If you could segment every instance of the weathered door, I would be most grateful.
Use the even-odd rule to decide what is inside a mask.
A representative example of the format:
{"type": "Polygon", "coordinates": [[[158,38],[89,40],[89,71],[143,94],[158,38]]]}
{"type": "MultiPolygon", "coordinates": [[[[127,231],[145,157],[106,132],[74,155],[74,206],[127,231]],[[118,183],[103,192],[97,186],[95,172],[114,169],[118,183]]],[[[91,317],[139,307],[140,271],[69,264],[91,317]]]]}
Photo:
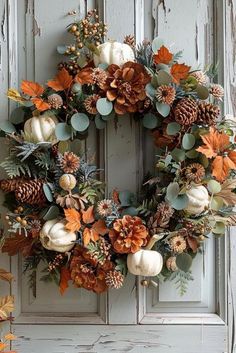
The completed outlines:
{"type": "MultiPolygon", "coordinates": [[[[58,353],[87,352],[180,353],[213,353],[234,352],[234,302],[236,283],[236,268],[230,259],[234,258],[236,243],[231,232],[224,240],[209,240],[203,257],[199,256],[194,264],[193,273],[195,280],[189,284],[189,288],[186,294],[180,297],[172,283],[160,284],[158,288],[145,288],[140,285],[140,279],[129,276],[124,287],[120,290],[99,296],[83,290],[71,289],[62,298],[55,286],[46,284],[38,280],[34,291],[28,287],[27,279],[23,276],[20,259],[13,259],[9,265],[16,278],[12,291],[16,296],[17,311],[12,329],[19,338],[14,344],[14,348],[21,353],[39,353],[43,352],[58,353]]],[[[55,50],[57,44],[68,42],[65,30],[71,19],[68,13],[75,9],[78,15],[83,15],[87,9],[96,7],[109,25],[108,38],[122,41],[125,34],[135,34],[137,42],[158,35],[176,50],[184,49],[184,59],[187,63],[205,65],[214,61],[220,60],[220,72],[219,79],[226,82],[226,102],[225,109],[230,113],[236,113],[235,94],[236,90],[235,77],[235,50],[236,46],[235,29],[236,4],[234,0],[118,0],[66,0],[0,0],[0,82],[1,120],[6,119],[12,108],[7,101],[6,92],[8,87],[17,87],[20,80],[25,79],[43,82],[54,75],[56,64],[60,59],[55,50]]],[[[138,190],[143,176],[154,164],[154,152],[150,135],[130,121],[121,119],[117,131],[111,123],[103,134],[90,130],[89,138],[78,147],[96,153],[97,160],[104,169],[109,192],[112,188],[138,190]]],[[[1,262],[8,267],[8,260],[1,255],[1,262]]]]}

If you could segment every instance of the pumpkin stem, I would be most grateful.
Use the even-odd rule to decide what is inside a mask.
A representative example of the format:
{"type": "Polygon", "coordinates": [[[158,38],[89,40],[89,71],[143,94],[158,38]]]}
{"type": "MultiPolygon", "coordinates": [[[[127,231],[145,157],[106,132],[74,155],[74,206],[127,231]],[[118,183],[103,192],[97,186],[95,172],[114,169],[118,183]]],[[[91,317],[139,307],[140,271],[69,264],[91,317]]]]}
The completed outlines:
{"type": "Polygon", "coordinates": [[[150,240],[149,241],[147,245],[144,249],[147,250],[151,250],[157,241],[161,240],[166,234],[167,233],[162,233],[158,234],[154,234],[150,240]]]}

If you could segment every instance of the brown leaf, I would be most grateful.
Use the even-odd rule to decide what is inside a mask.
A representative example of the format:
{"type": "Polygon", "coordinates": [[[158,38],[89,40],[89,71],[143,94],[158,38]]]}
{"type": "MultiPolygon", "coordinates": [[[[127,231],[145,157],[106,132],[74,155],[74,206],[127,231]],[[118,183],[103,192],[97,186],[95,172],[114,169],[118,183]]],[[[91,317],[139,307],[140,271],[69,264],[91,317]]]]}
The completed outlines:
{"type": "Polygon", "coordinates": [[[95,218],[94,220],[94,206],[90,206],[87,210],[83,210],[81,211],[82,213],[82,219],[85,224],[89,224],[94,222],[95,218]]]}
{"type": "Polygon", "coordinates": [[[32,97],[38,97],[42,95],[44,91],[44,88],[39,84],[35,82],[23,80],[21,84],[21,89],[23,93],[28,95],[32,97]]]}
{"type": "Polygon", "coordinates": [[[9,256],[13,256],[19,253],[22,253],[23,256],[26,257],[30,255],[32,250],[32,247],[34,240],[29,237],[25,237],[24,235],[19,234],[15,234],[15,235],[7,239],[6,240],[2,249],[2,252],[4,252],[8,253],[9,256]]]}
{"type": "Polygon", "coordinates": [[[186,239],[189,246],[195,254],[196,250],[197,252],[198,246],[199,246],[197,241],[196,238],[189,236],[188,235],[186,239]]]}
{"type": "Polygon", "coordinates": [[[76,75],[75,80],[77,82],[81,84],[91,84],[93,83],[93,79],[91,75],[93,71],[93,68],[91,67],[87,67],[83,69],[76,75]]]}
{"type": "Polygon", "coordinates": [[[60,286],[60,291],[61,295],[63,295],[65,291],[69,286],[68,285],[68,281],[71,280],[71,273],[69,269],[65,267],[63,267],[62,269],[61,267],[60,278],[60,283],[59,288],[60,286]]]}
{"type": "Polygon", "coordinates": [[[95,242],[100,239],[99,233],[92,228],[85,228],[83,232],[83,240],[84,246],[88,245],[90,242],[91,241],[95,242]]]}
{"type": "Polygon", "coordinates": [[[1,269],[0,270],[0,279],[1,279],[10,283],[13,278],[13,275],[9,272],[5,271],[7,270],[1,269]]]}
{"type": "Polygon", "coordinates": [[[108,233],[109,230],[108,229],[106,226],[105,221],[102,219],[100,219],[94,223],[92,227],[93,229],[94,230],[101,235],[103,235],[103,236],[108,233]]]}
{"type": "Polygon", "coordinates": [[[173,59],[173,55],[165,46],[161,46],[157,53],[153,55],[153,60],[155,64],[169,64],[172,59],[173,59]]]}
{"type": "Polygon", "coordinates": [[[67,90],[71,86],[73,79],[73,78],[64,67],[63,69],[58,71],[58,73],[55,78],[49,81],[48,81],[47,85],[52,88],[56,91],[60,91],[67,90]]]}
{"type": "Polygon", "coordinates": [[[236,180],[234,179],[228,179],[230,180],[226,180],[221,186],[221,191],[218,193],[214,195],[222,198],[225,205],[228,206],[232,205],[236,205],[236,193],[232,191],[232,190],[236,189],[236,180]]]}
{"type": "Polygon", "coordinates": [[[32,101],[36,107],[39,111],[44,111],[50,109],[50,107],[49,103],[45,102],[42,98],[34,97],[36,98],[32,98],[32,101]]]}
{"type": "Polygon", "coordinates": [[[64,209],[64,212],[66,219],[69,222],[66,224],[66,228],[71,231],[74,232],[79,231],[81,227],[81,216],[79,212],[74,209],[70,208],[71,209],[64,209]]]}
{"type": "Polygon", "coordinates": [[[0,320],[7,320],[10,314],[14,309],[14,297],[9,295],[8,296],[0,297],[0,320]]]}
{"type": "Polygon", "coordinates": [[[173,80],[175,83],[179,83],[181,79],[186,79],[189,73],[190,68],[191,67],[184,64],[180,64],[176,63],[177,64],[172,65],[171,70],[170,72],[173,78],[173,80]]]}

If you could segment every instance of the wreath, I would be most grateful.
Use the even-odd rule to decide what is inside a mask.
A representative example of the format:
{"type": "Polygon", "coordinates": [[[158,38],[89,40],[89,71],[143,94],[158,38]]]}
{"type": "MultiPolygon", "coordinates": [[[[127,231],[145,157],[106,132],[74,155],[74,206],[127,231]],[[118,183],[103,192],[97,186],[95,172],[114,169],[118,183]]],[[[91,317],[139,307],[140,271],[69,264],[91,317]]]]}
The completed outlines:
{"type": "Polygon", "coordinates": [[[222,86],[214,82],[218,67],[210,65],[203,71],[191,67],[181,62],[182,51],[174,54],[164,44],[160,38],[155,38],[151,44],[146,40],[136,47],[133,36],[126,36],[124,43],[103,41],[107,28],[94,10],[89,12],[85,18],[71,24],[67,29],[76,39],[70,46],[58,46],[57,51],[68,58],[59,64],[57,75],[43,86],[37,82],[21,81],[21,92],[9,88],[8,97],[18,103],[18,107],[12,112],[9,121],[1,122],[0,127],[9,148],[9,155],[1,164],[9,178],[0,181],[0,187],[5,195],[4,204],[8,210],[5,219],[8,226],[1,239],[2,251],[12,255],[21,253],[25,260],[25,271],[29,271],[31,285],[34,281],[37,267],[42,262],[45,266],[42,277],[45,281],[55,281],[63,294],[70,280],[76,286],[99,293],[111,288],[120,288],[128,271],[134,275],[145,276],[144,285],[155,284],[151,277],[175,281],[182,295],[186,291],[187,281],[192,279],[191,266],[196,254],[202,252],[204,242],[208,237],[223,235],[227,225],[235,224],[235,214],[233,208],[236,202],[236,157],[233,118],[226,117],[221,121],[219,104],[225,94],[222,86]],[[110,198],[104,198],[104,185],[101,179],[101,171],[93,165],[93,158],[73,153],[71,140],[87,138],[89,124],[94,124],[99,129],[105,128],[107,121],[124,119],[127,114],[150,130],[157,148],[157,161],[155,175],[146,176],[140,195],[135,195],[130,192],[114,190],[110,198]]]}

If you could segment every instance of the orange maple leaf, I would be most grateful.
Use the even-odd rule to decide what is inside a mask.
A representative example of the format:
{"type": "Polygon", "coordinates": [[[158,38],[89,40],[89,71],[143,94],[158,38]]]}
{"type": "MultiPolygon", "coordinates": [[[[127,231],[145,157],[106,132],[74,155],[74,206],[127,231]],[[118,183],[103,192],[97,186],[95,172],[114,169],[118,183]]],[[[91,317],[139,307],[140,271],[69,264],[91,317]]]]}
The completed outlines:
{"type": "Polygon", "coordinates": [[[39,84],[35,82],[23,80],[21,84],[21,89],[23,93],[28,95],[32,97],[37,97],[43,94],[44,90],[44,88],[39,84]]]}
{"type": "Polygon", "coordinates": [[[81,217],[80,213],[76,210],[72,208],[68,208],[70,209],[64,209],[64,213],[67,221],[65,228],[73,232],[78,231],[80,230],[81,226],[81,217]]]}
{"type": "Polygon", "coordinates": [[[200,152],[210,159],[214,158],[212,164],[212,175],[220,182],[224,181],[228,175],[231,169],[236,169],[236,151],[229,150],[230,142],[229,136],[223,132],[219,132],[213,128],[210,128],[210,132],[207,134],[200,137],[205,144],[196,149],[199,153],[200,152]]]}
{"type": "Polygon", "coordinates": [[[82,213],[82,219],[85,224],[93,223],[95,219],[94,220],[94,215],[93,210],[94,212],[94,206],[90,206],[87,210],[83,210],[81,211],[82,213]]]}
{"type": "Polygon", "coordinates": [[[104,220],[102,219],[100,219],[94,223],[92,227],[93,229],[101,235],[103,235],[107,234],[109,230],[108,229],[106,225],[104,220]]]}
{"type": "Polygon", "coordinates": [[[56,91],[60,91],[67,90],[71,86],[73,79],[73,78],[64,67],[63,69],[59,70],[57,76],[56,74],[55,78],[47,82],[47,85],[52,88],[56,91]]]}
{"type": "Polygon", "coordinates": [[[60,273],[60,282],[59,286],[61,295],[63,295],[65,291],[69,286],[68,285],[68,281],[71,280],[71,273],[69,269],[65,267],[62,267],[60,273]]]}
{"type": "Polygon", "coordinates": [[[180,64],[176,63],[172,65],[170,72],[173,78],[173,80],[175,83],[179,83],[181,79],[186,79],[189,73],[190,68],[191,67],[184,64],[180,64]]]}
{"type": "Polygon", "coordinates": [[[173,55],[165,46],[161,46],[157,53],[153,55],[153,60],[155,64],[169,64],[172,59],[173,59],[173,55]]]}
{"type": "Polygon", "coordinates": [[[83,240],[84,246],[88,245],[90,242],[91,241],[96,242],[100,237],[98,232],[92,228],[88,228],[86,227],[83,232],[83,240]]]}
{"type": "Polygon", "coordinates": [[[81,84],[89,84],[93,83],[93,79],[91,75],[93,71],[93,68],[91,67],[87,67],[83,69],[76,75],[75,80],[77,82],[81,84]]]}
{"type": "Polygon", "coordinates": [[[32,101],[36,107],[39,111],[44,111],[50,109],[50,105],[41,98],[35,97],[36,98],[32,98],[32,101]]]}

